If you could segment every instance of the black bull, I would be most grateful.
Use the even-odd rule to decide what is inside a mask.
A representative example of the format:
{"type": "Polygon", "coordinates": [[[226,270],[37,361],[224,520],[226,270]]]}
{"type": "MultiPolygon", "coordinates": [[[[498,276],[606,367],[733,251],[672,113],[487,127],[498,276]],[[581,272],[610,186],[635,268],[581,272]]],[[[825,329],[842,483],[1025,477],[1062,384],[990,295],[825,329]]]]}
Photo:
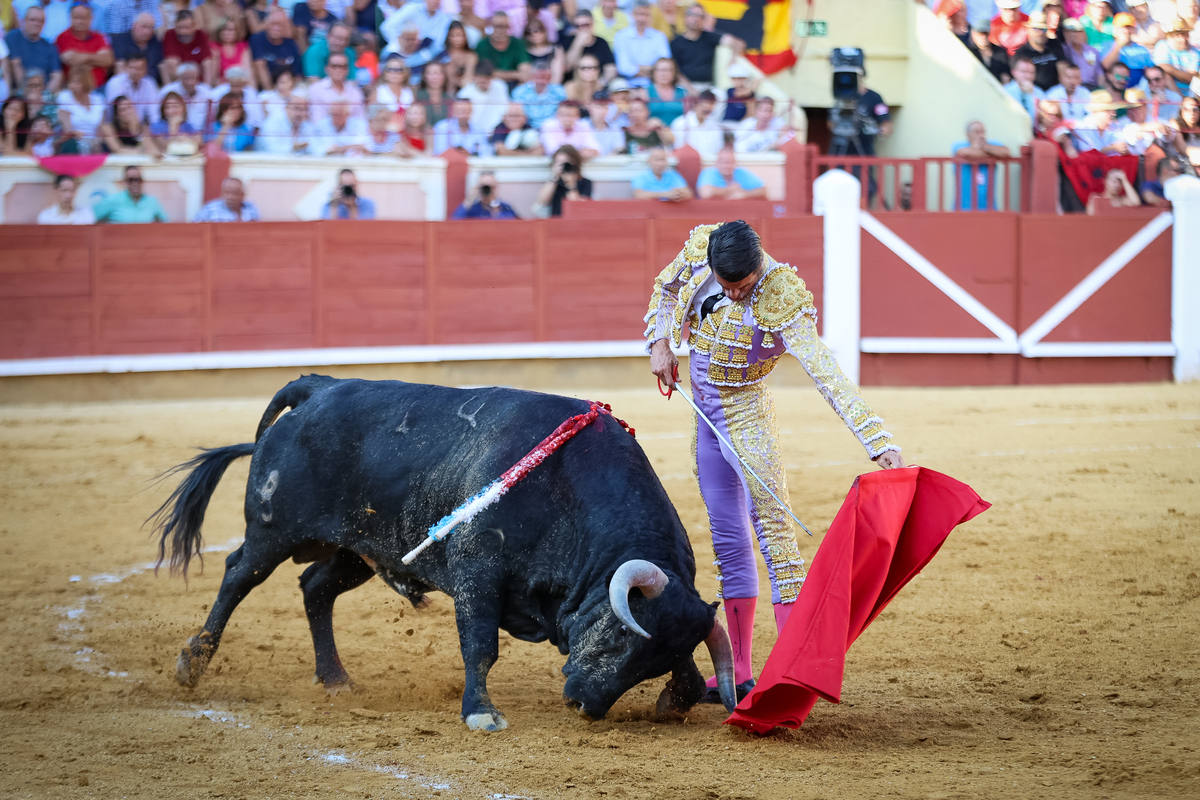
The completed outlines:
{"type": "Polygon", "coordinates": [[[500,388],[465,390],[388,381],[377,382],[308,376],[287,385],[269,402],[253,443],[208,450],[175,470],[192,469],[157,514],[162,562],[169,541],[171,569],[184,569],[200,547],[204,511],[226,467],[239,456],[252,455],[244,507],[245,542],[227,558],[223,582],[203,629],[185,644],[178,661],[176,679],[194,687],[216,651],[226,624],[238,603],[285,559],[312,563],[299,578],[317,659],[315,677],[331,690],[350,685],[334,643],[332,612],[336,597],[377,576],[421,609],[427,591],[440,590],[453,598],[465,673],[462,718],[473,729],[498,730],[508,725],[489,697],[485,678],[498,656],[498,629],[531,643],[549,639],[567,657],[563,699],[587,718],[601,719],[621,695],[642,681],[673,672],[658,710],[686,710],[701,698],[705,686],[691,654],[702,640],[709,645],[727,708],[733,706],[733,670],[727,635],[694,587],[695,562],[683,525],[638,443],[610,417],[601,415],[489,508],[406,566],[401,557],[424,539],[430,527],[509,468],[561,422],[588,409],[586,401],[500,388]]]}

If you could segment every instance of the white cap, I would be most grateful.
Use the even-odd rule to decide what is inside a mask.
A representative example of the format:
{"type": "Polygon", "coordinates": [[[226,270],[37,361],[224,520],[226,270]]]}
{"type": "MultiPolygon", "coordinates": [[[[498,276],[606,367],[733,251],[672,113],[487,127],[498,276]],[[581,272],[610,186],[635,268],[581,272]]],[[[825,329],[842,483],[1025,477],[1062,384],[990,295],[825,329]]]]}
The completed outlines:
{"type": "Polygon", "coordinates": [[[731,64],[727,70],[727,76],[730,78],[747,78],[751,77],[751,72],[746,63],[741,61],[731,64]]]}
{"type": "Polygon", "coordinates": [[[1019,9],[1021,6],[1021,0],[996,0],[996,6],[1000,9],[1019,9]]]}

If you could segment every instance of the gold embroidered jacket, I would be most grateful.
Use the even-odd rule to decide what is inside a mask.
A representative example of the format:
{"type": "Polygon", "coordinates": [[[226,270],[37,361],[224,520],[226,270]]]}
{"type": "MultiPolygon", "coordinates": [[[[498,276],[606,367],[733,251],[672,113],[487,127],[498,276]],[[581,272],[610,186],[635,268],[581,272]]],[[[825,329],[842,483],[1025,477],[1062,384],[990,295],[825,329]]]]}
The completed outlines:
{"type": "Polygon", "coordinates": [[[685,326],[690,327],[689,348],[708,359],[707,381],[719,387],[741,387],[760,382],[768,375],[786,351],[798,359],[829,404],[861,442],[872,459],[889,450],[899,451],[879,418],[861,396],[859,389],[845,377],[832,354],[816,334],[816,312],[812,297],[789,264],[780,264],[764,252],[764,273],[748,300],[720,306],[701,321],[697,293],[711,276],[707,260],[708,237],[717,225],[702,225],[693,230],[682,252],[658,275],[645,320],[648,345],[665,338],[675,347],[681,344],[685,326]]]}

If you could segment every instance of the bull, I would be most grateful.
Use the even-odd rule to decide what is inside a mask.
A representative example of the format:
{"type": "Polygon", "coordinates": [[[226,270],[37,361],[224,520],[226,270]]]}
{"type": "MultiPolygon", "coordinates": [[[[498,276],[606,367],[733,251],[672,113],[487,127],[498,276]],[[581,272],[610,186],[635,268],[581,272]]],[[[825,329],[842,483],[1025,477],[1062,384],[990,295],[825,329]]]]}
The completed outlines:
{"type": "Polygon", "coordinates": [[[177,660],[176,680],[194,688],[216,652],[236,605],[288,558],[310,564],[299,578],[315,653],[315,679],[331,691],[351,685],[335,646],[332,615],[335,598],[377,576],[420,610],[435,589],[452,597],[465,674],[461,716],[471,730],[497,731],[508,724],[489,696],[486,677],[498,657],[498,630],[529,642],[551,641],[565,655],[563,701],[588,719],[602,719],[620,696],[640,682],[672,673],[658,701],[658,711],[686,711],[704,695],[704,680],[691,655],[702,640],[708,645],[727,710],[735,705],[732,657],[727,632],[694,587],[695,560],[681,521],[639,444],[610,417],[602,414],[493,505],[406,566],[401,557],[425,538],[430,527],[520,459],[561,421],[588,410],[587,401],[504,388],[462,389],[388,381],[339,380],[311,374],[287,385],[267,405],[253,442],[207,450],[171,471],[188,473],[156,514],[160,564],[169,556],[172,571],[184,571],[201,546],[201,528],[208,501],[231,461],[252,455],[244,506],[245,542],[228,556],[222,584],[201,631],[187,640],[177,660]]]}

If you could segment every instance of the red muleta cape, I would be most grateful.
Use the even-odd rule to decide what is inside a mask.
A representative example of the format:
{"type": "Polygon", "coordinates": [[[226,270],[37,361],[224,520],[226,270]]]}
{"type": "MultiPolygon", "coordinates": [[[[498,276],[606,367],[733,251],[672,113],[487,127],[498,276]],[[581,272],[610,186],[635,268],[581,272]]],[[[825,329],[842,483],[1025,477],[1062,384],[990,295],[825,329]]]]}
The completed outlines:
{"type": "Polygon", "coordinates": [[[946,475],[925,468],[913,467],[870,473],[857,478],[812,561],[811,568],[788,621],[766,663],[755,688],[743,700],[725,722],[762,735],[777,726],[799,728],[820,697],[839,704],[847,649],[905,585],[932,559],[953,528],[990,508],[970,487],[946,475]]]}

